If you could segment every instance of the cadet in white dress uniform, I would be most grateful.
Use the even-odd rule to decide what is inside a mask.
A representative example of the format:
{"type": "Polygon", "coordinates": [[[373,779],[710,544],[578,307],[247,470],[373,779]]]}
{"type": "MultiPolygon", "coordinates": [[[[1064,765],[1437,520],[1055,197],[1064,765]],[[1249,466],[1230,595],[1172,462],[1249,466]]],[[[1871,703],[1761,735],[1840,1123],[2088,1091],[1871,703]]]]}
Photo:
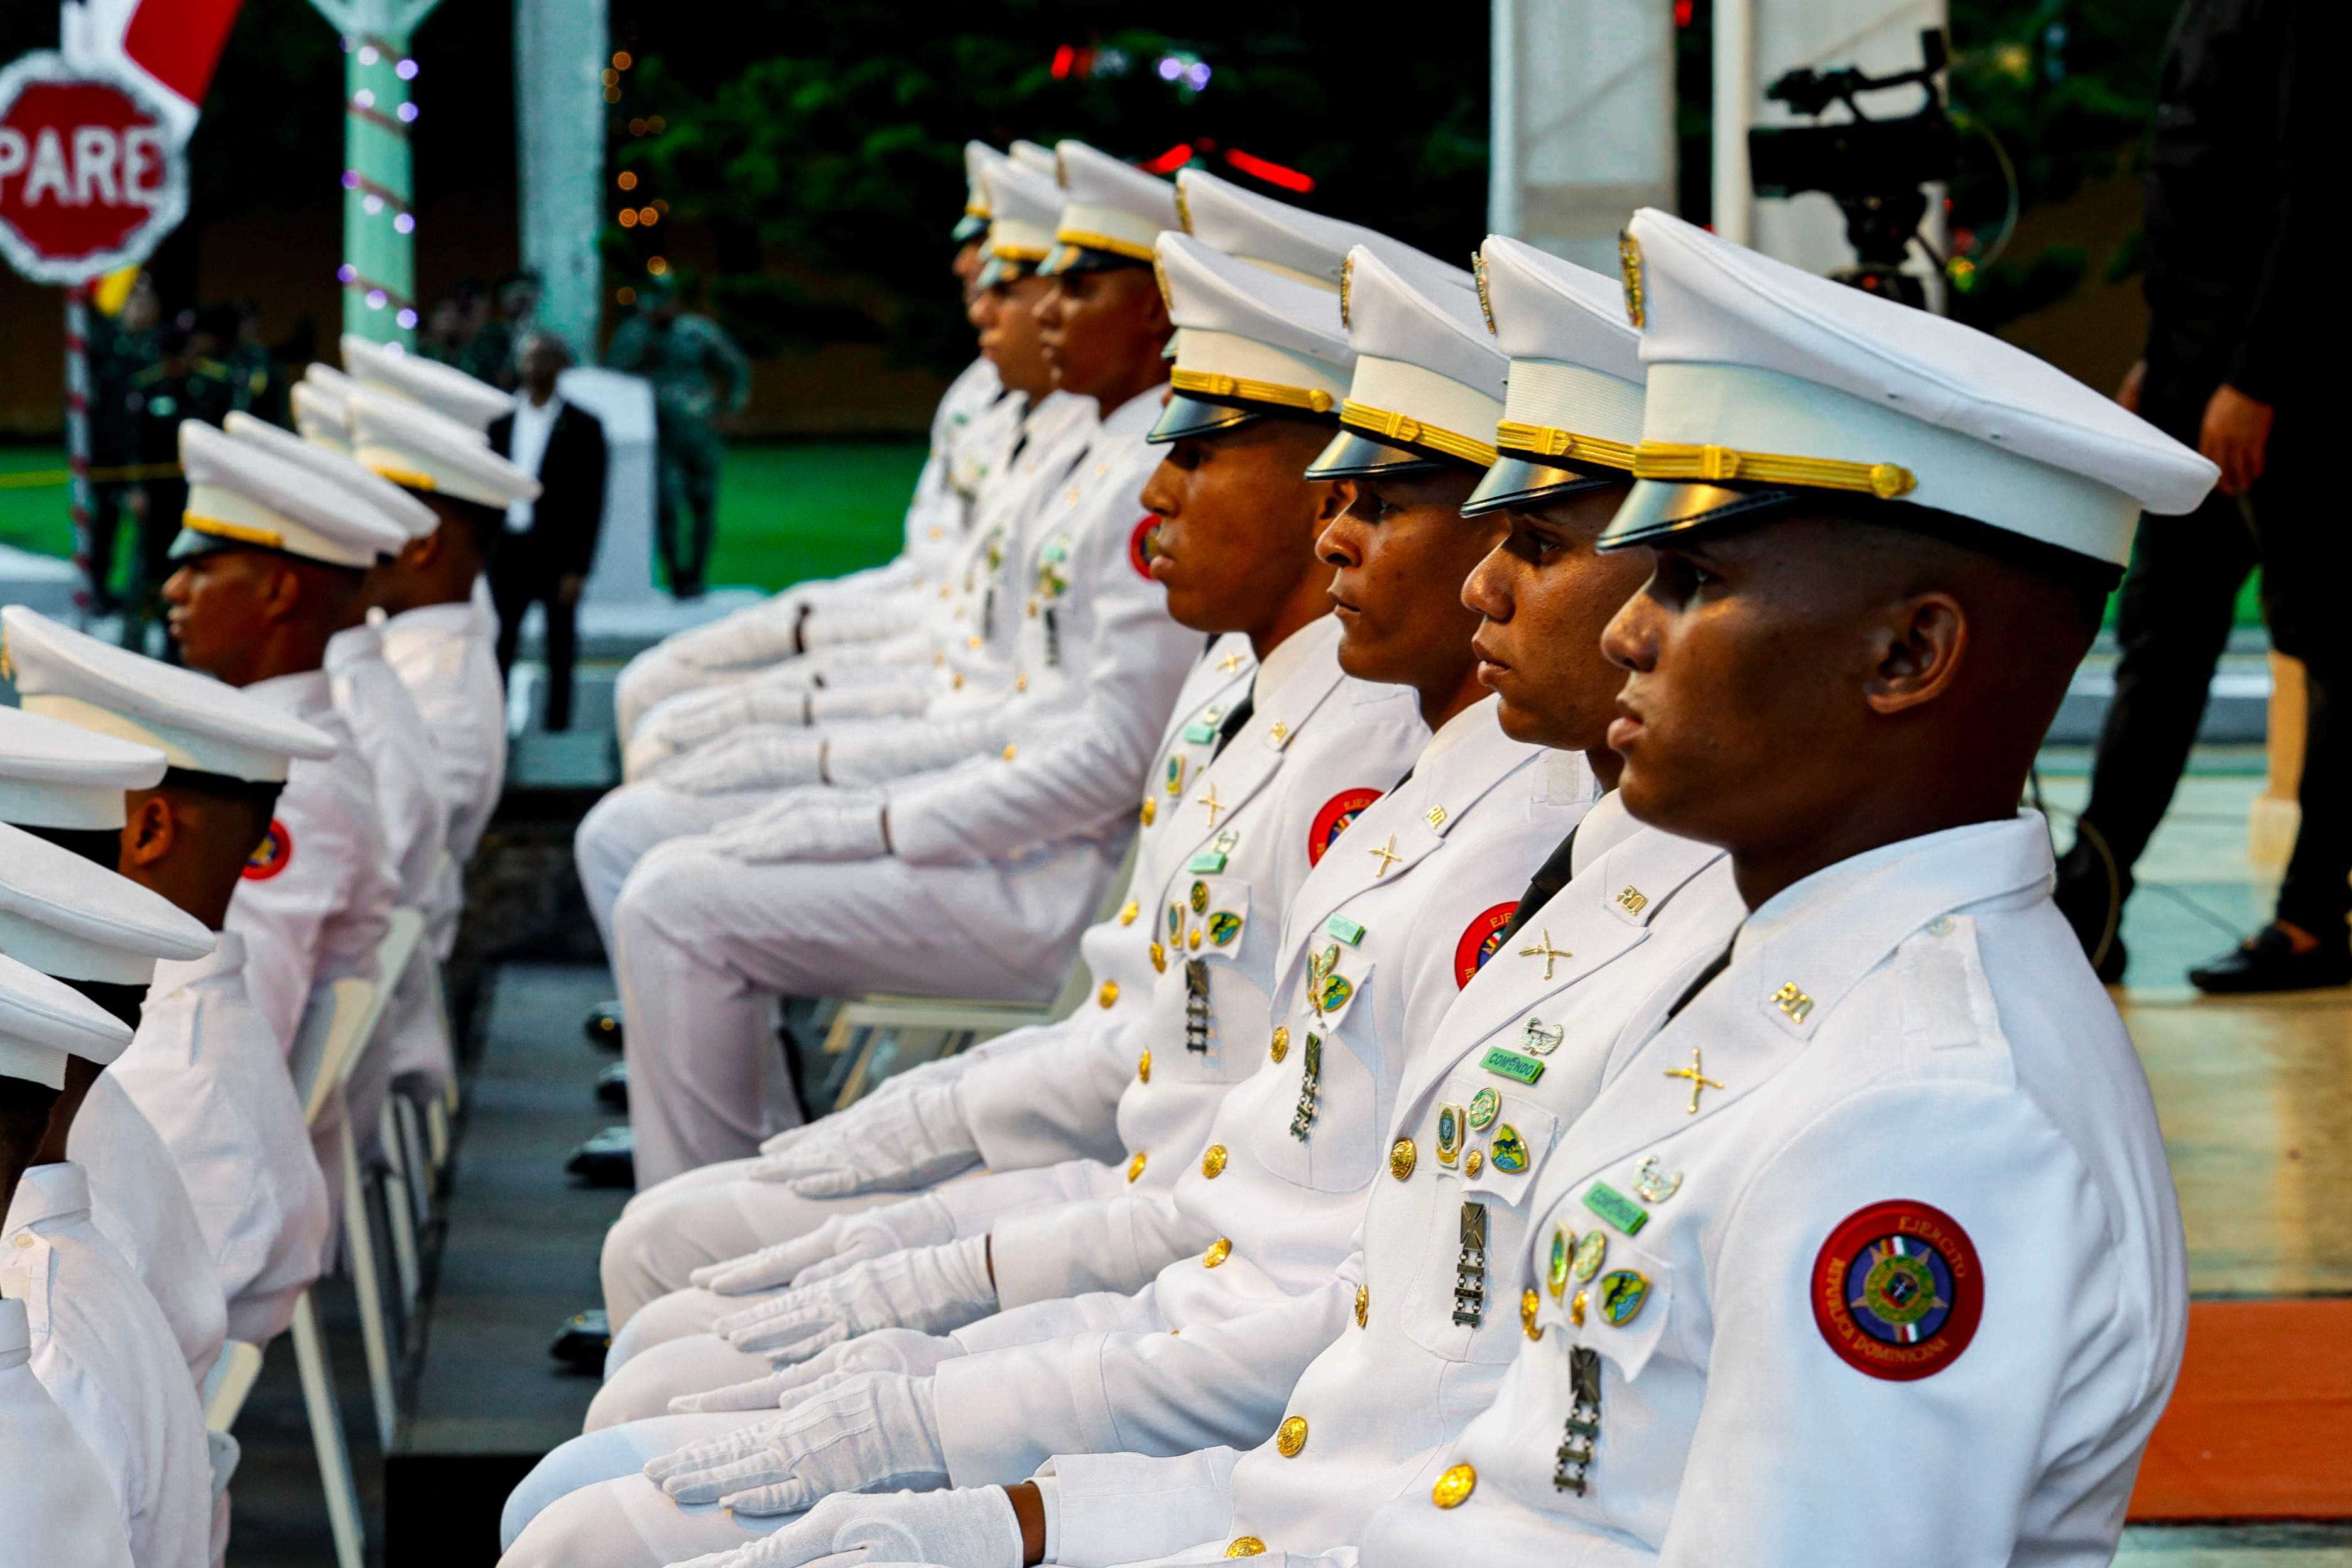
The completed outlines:
{"type": "Polygon", "coordinates": [[[1542,1193],[1554,1231],[1606,1237],[1612,1271],[1539,1293],[1531,1334],[1496,1403],[1361,1535],[1363,1563],[1420,1563],[1467,1534],[1505,1556],[1532,1542],[1573,1563],[1875,1562],[1883,1541],[1822,1521],[1900,1516],[1905,1534],[1941,1561],[2104,1563],[2113,1556],[2140,1454],[2178,1372],[2187,1310],[2183,1240],[2153,1105],[2128,1038],[2049,897],[2053,862],[2041,817],[2014,810],[2032,753],[2128,551],[2137,514],[2193,509],[2216,470],[2085,386],[1973,331],[1825,283],[1645,209],[1630,226],[1625,268],[1652,380],[1636,488],[1608,541],[1657,548],[1657,574],[1611,628],[1605,647],[1632,670],[1617,730],[1629,807],[1657,823],[1727,843],[1751,915],[1679,1013],[1628,1028],[1592,1110],[1566,1130],[1542,1193]],[[1834,763],[1781,796],[1805,829],[1749,816],[1717,790],[1757,742],[1796,722],[1834,763]],[[1698,718],[1764,686],[1738,659],[1769,646],[1785,689],[1703,739],[1698,718]],[[1825,571],[1859,585],[1823,595],[1825,571]]]}
{"type": "MultiPolygon", "coordinates": [[[[317,1276],[329,1224],[326,1188],[277,1041],[246,991],[244,939],[232,931],[205,957],[158,963],[130,1047],[99,1082],[119,1086],[161,1137],[180,1176],[226,1306],[229,1337],[265,1345],[289,1325],[294,1301],[317,1276]]],[[[16,605],[0,611],[0,631],[26,710],[79,725],[92,742],[108,735],[159,749],[172,770],[152,786],[132,791],[130,831],[120,836],[121,874],[170,899],[201,922],[217,929],[241,880],[242,840],[258,839],[292,760],[323,761],[334,748],[328,736],[213,679],[122,650],[16,605]]],[[[112,1166],[97,1159],[102,1197],[112,1166]]]]}
{"type": "MultiPolygon", "coordinates": [[[[130,1568],[133,1559],[108,1471],[29,1367],[34,1338],[26,1301],[0,1298],[0,1446],[9,1459],[0,1469],[0,1520],[5,1520],[11,1554],[46,1568],[130,1568]]],[[[126,1031],[120,1022],[68,988],[0,955],[0,1209],[8,1205],[74,1052],[118,1047],[126,1031]]]]}
{"type": "MultiPolygon", "coordinates": [[[[59,1160],[26,1170],[0,1227],[0,1294],[25,1301],[34,1337],[29,1365],[109,1472],[137,1563],[194,1567],[210,1561],[215,1478],[196,1390],[164,1312],[91,1218],[91,1181],[79,1164],[59,1160]]],[[[0,826],[0,951],[79,990],[110,1012],[126,989],[142,989],[158,956],[195,957],[211,945],[201,925],[160,898],[79,856],[11,827],[0,826]]],[[[131,1036],[128,1024],[101,1038],[92,1032],[79,1044],[49,1125],[71,1112],[72,1085],[84,1085],[118,1055],[131,1036]]]]}
{"type": "MultiPolygon", "coordinates": [[[[798,584],[761,603],[668,638],[632,658],[620,674],[614,692],[617,733],[625,744],[645,713],[669,696],[745,678],[807,650],[800,626],[804,614],[835,594],[883,595],[943,580],[965,529],[971,500],[987,469],[986,460],[967,461],[964,441],[984,412],[1021,401],[1002,382],[985,354],[959,374],[944,394],[931,421],[929,451],[906,512],[904,552],[889,563],[840,578],[798,584]]],[[[986,176],[1005,156],[976,140],[966,143],[967,203],[952,236],[960,244],[957,270],[970,305],[993,211],[986,176]]]]}
{"type": "MultiPolygon", "coordinates": [[[[996,1083],[959,1108],[939,1100],[920,1121],[873,1105],[815,1124],[808,1159],[861,1172],[856,1183],[824,1182],[825,1199],[813,1203],[782,1185],[780,1167],[751,1182],[725,1176],[719,1167],[681,1178],[677,1194],[641,1194],[608,1238],[604,1256],[607,1298],[618,1328],[656,1291],[683,1286],[688,1272],[768,1243],[799,1253],[802,1237],[845,1207],[848,1195],[923,1186],[982,1157],[993,1171],[1049,1166],[1066,1159],[1111,1157],[1118,1149],[1113,1111],[1138,1048],[1122,1041],[1105,1052],[1074,1040],[1061,1055],[1003,1071],[996,1083]],[[1003,1130],[964,1131],[974,1114],[1004,1120],[1003,1130]]],[[[1453,289],[1465,276],[1386,237],[1211,182],[1204,187],[1188,171],[1179,188],[1202,195],[1192,220],[1215,224],[1220,241],[1253,266],[1336,297],[1347,244],[1364,242],[1402,268],[1425,271],[1453,289]]],[[[1308,404],[1286,412],[1312,413],[1315,390],[1333,407],[1344,398],[1354,359],[1337,321],[1317,324],[1331,307],[1298,298],[1283,310],[1267,308],[1178,322],[1178,371],[1189,375],[1187,359],[1223,368],[1201,372],[1265,381],[1269,356],[1303,354],[1324,369],[1285,362],[1279,374],[1308,384],[1308,404]]],[[[1210,674],[1198,665],[1149,776],[1141,820],[1143,856],[1166,840],[1154,824],[1172,822],[1174,805],[1194,778],[1235,695],[1198,687],[1210,674]]],[[[1120,939],[1097,927],[1104,947],[1084,952],[1103,999],[1130,1009],[1144,994],[1134,978],[1153,928],[1146,924],[1120,939]],[[1104,968],[1109,952],[1118,952],[1124,971],[1104,968]]],[[[888,1226],[908,1243],[946,1239],[933,1213],[907,1210],[860,1229],[867,1247],[881,1242],[874,1226],[888,1226]]],[[[1139,861],[1120,921],[1132,922],[1158,874],[1139,861]]],[[[1248,690],[1243,650],[1212,648],[1209,662],[1248,690]]],[[[688,1313],[682,1325],[698,1331],[720,1314],[707,1301],[688,1313]]],[[[676,1331],[649,1326],[622,1336],[620,1350],[676,1331]]],[[[986,1053],[1009,1052],[1029,1043],[1028,1032],[993,1043],[986,1053]]]]}

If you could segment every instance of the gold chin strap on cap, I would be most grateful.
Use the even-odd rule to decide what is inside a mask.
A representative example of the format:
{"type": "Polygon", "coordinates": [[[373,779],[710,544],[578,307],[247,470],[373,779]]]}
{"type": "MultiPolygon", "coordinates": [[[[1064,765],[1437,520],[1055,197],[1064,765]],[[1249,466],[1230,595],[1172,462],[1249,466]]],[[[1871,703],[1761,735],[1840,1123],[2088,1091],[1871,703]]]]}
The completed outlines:
{"type": "Polygon", "coordinates": [[[1757,452],[1710,445],[1689,445],[1644,440],[1634,449],[1631,467],[1635,477],[1644,479],[1727,481],[1735,479],[1869,494],[1886,500],[1902,497],[1916,488],[1917,479],[1909,469],[1894,463],[1868,463],[1757,452]]]}
{"type": "Polygon", "coordinates": [[[1171,385],[1176,392],[1195,393],[1214,397],[1234,398],[1305,409],[1320,414],[1332,410],[1335,402],[1329,392],[1232,376],[1219,373],[1188,370],[1180,366],[1171,373],[1171,385]]]}
{"type": "Polygon", "coordinates": [[[1340,416],[1343,424],[1375,433],[1388,439],[1423,447],[1484,467],[1490,467],[1498,459],[1496,447],[1450,430],[1420,422],[1408,416],[1367,405],[1350,399],[1341,403],[1340,416]]]}
{"type": "Polygon", "coordinates": [[[1106,251],[1146,262],[1153,259],[1155,253],[1152,247],[1124,238],[1095,232],[1065,228],[1056,231],[1055,237],[1062,245],[1106,251]]]}
{"type": "Polygon", "coordinates": [[[1497,446],[1505,451],[1543,458],[1570,458],[1630,471],[1635,468],[1636,448],[1631,445],[1572,432],[1562,428],[1505,419],[1497,426],[1497,446]]]}

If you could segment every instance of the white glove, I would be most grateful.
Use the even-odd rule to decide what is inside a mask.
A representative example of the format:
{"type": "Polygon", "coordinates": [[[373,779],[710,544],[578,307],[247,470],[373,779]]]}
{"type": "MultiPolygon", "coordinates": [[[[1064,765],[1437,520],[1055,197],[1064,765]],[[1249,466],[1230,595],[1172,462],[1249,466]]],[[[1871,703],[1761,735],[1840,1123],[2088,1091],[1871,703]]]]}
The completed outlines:
{"type": "Polygon", "coordinates": [[[832,862],[882,858],[887,851],[883,826],[884,795],[878,789],[798,789],[777,802],[709,836],[718,851],[748,864],[769,864],[790,860],[832,862]]]}
{"type": "Polygon", "coordinates": [[[748,1515],[797,1512],[836,1492],[875,1491],[898,1487],[934,1489],[948,1480],[930,1381],[888,1373],[864,1373],[769,1421],[691,1446],[646,1463],[644,1474],[680,1504],[718,1503],[748,1515]]]}
{"type": "Polygon", "coordinates": [[[801,628],[803,646],[810,649],[879,641],[918,622],[928,606],[912,594],[862,603],[845,601],[817,605],[801,628]]]}
{"type": "Polygon", "coordinates": [[[879,1496],[835,1495],[823,1500],[803,1516],[757,1542],[694,1562],[728,1568],[802,1568],[842,1553],[865,1553],[850,1559],[863,1565],[883,1559],[955,1563],[960,1568],[1022,1568],[1024,1559],[1019,1525],[1004,1488],[992,1486],[924,1492],[899,1491],[879,1496]]]}
{"type": "Polygon", "coordinates": [[[824,773],[836,784],[883,783],[918,773],[940,771],[979,758],[1001,757],[1005,742],[995,738],[1002,729],[991,721],[992,715],[978,720],[930,719],[922,723],[833,732],[824,773]]]}
{"type": "Polygon", "coordinates": [[[746,727],[662,762],[644,775],[646,781],[684,794],[699,796],[819,784],[826,741],[823,735],[795,727],[767,724],[746,727]]]}
{"type": "Polygon", "coordinates": [[[794,631],[809,595],[797,587],[779,595],[772,599],[666,639],[665,647],[676,658],[699,668],[719,668],[772,662],[791,657],[796,650],[794,631]]]}
{"type": "Polygon", "coordinates": [[[850,1267],[828,1278],[772,1295],[713,1322],[711,1331],[740,1351],[766,1354],[778,1363],[801,1361],[832,1345],[879,1329],[902,1327],[937,1333],[953,1330],[995,1312],[1000,1303],[989,1269],[988,1237],[984,1234],[935,1246],[900,1251],[850,1267]]]}
{"type": "Polygon", "coordinates": [[[843,1197],[880,1191],[909,1191],[931,1185],[978,1163],[978,1144],[963,1117],[954,1083],[919,1085],[903,1093],[860,1102],[815,1124],[812,1133],[764,1156],[750,1174],[756,1181],[787,1184],[800,1196],[843,1197]]]}
{"type": "Polygon", "coordinates": [[[836,689],[829,687],[809,693],[810,722],[819,724],[836,720],[923,716],[929,707],[931,694],[919,685],[904,682],[869,682],[836,689]]]}
{"type": "Polygon", "coordinates": [[[806,1361],[782,1368],[762,1376],[720,1389],[673,1397],[668,1405],[670,1414],[727,1413],[794,1407],[810,1396],[836,1387],[865,1372],[895,1373],[912,1377],[929,1377],[946,1362],[968,1353],[953,1338],[929,1335],[905,1329],[887,1329],[834,1345],[806,1361]]]}
{"type": "Polygon", "coordinates": [[[770,1246],[726,1262],[697,1268],[690,1273],[690,1284],[723,1296],[740,1296],[820,1280],[850,1266],[911,1247],[933,1246],[955,1238],[954,1221],[945,1203],[929,1194],[858,1213],[834,1216],[803,1237],[770,1246]]]}

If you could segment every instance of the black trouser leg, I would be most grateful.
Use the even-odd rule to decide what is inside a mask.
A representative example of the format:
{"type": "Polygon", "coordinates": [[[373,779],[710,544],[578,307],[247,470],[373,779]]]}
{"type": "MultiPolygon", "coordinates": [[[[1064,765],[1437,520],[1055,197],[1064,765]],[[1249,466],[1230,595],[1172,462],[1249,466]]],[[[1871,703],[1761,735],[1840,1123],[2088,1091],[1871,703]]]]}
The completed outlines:
{"type": "Polygon", "coordinates": [[[2344,707],[2352,639],[2340,602],[2342,584],[2352,567],[2352,539],[2314,492],[2300,435],[2289,417],[2282,419],[2267,451],[2264,475],[2250,499],[2263,568],[2263,607],[2274,647],[2305,666],[2306,689],[2305,752],[2300,788],[2301,824],[2278,900],[2277,916],[2336,944],[2345,942],[2345,920],[2352,909],[2352,735],[2344,707]]]}
{"type": "Polygon", "coordinates": [[[494,608],[499,622],[495,651],[502,679],[509,675],[518,652],[521,626],[532,599],[531,576],[525,563],[511,557],[518,545],[508,540],[489,568],[489,582],[494,608]]]}
{"type": "Polygon", "coordinates": [[[542,600],[546,622],[544,655],[548,682],[544,725],[549,731],[559,731],[569,730],[572,714],[576,643],[577,605],[562,601],[551,584],[542,600]]]}

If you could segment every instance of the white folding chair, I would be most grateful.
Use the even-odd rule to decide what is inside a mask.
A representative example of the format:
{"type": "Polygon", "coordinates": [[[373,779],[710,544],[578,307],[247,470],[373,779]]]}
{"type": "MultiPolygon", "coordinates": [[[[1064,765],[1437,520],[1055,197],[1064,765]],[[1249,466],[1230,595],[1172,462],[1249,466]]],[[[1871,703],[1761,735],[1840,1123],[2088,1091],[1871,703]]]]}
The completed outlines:
{"type": "MultiPolygon", "coordinates": [[[[359,1163],[356,1140],[346,1117],[340,1138],[343,1186],[343,1233],[360,1316],[379,1437],[387,1450],[393,1442],[396,1418],[390,1339],[380,1268],[367,1200],[368,1186],[359,1163]]],[[[378,950],[378,977],[349,1047],[338,1062],[337,1088],[346,1088],[365,1052],[376,1042],[400,975],[416,953],[424,928],[424,916],[411,908],[393,910],[387,933],[378,950]]],[[[409,1232],[396,1212],[392,1228],[396,1237],[409,1232]]]]}
{"type": "Polygon", "coordinates": [[[222,1433],[230,1431],[255,1384],[263,1363],[263,1350],[258,1346],[242,1341],[228,1341],[208,1375],[203,1391],[207,1431],[222,1433]]]}
{"type": "MultiPolygon", "coordinates": [[[[305,1290],[296,1302],[291,1327],[306,1413],[320,1468],[339,1568],[363,1568],[363,1531],[356,1484],[342,1431],[331,1363],[318,1317],[314,1290],[305,1290]]],[[[376,985],[366,980],[349,978],[336,982],[326,1005],[314,1004],[306,1014],[290,1063],[309,1125],[315,1127],[341,1081],[375,1007],[376,985]]]]}

